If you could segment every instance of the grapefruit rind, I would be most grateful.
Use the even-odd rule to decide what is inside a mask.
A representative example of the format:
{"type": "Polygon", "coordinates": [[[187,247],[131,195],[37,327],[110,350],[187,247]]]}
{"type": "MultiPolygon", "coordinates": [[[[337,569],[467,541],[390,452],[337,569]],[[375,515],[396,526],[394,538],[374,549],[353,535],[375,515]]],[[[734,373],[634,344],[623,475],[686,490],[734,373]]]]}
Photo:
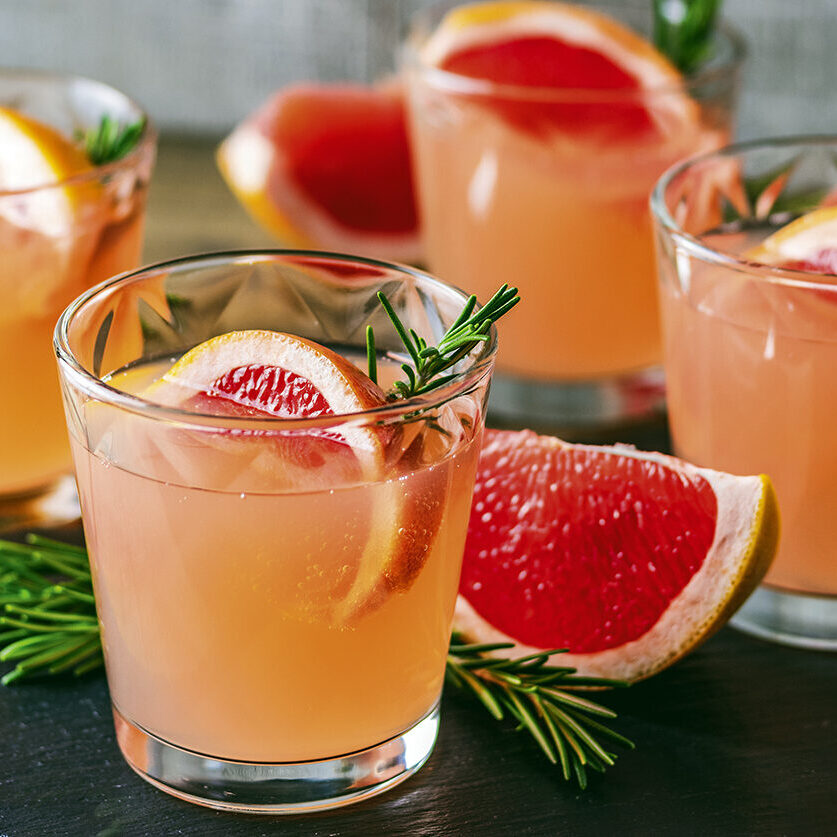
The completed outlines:
{"type": "MultiPolygon", "coordinates": [[[[632,682],[646,678],[676,662],[709,637],[724,624],[760,583],[775,555],[779,534],[779,515],[777,499],[769,478],[765,476],[739,477],[709,469],[696,467],[664,454],[639,452],[624,446],[590,448],[654,462],[664,467],[703,477],[714,490],[718,506],[714,539],[702,565],[650,629],[636,639],[610,649],[585,654],[563,653],[559,664],[575,667],[581,675],[610,678],[632,682]]],[[[460,593],[457,599],[453,629],[473,642],[515,642],[515,648],[503,653],[514,656],[531,654],[543,650],[519,643],[516,639],[490,625],[460,593]]],[[[561,447],[567,444],[554,438],[555,445],[561,447]]]]}

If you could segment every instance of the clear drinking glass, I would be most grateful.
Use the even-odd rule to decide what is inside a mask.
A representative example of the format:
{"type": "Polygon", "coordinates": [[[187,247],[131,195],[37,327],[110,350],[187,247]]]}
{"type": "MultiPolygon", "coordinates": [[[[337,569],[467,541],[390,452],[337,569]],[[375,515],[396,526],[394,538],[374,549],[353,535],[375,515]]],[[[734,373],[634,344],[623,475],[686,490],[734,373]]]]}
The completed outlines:
{"type": "MultiPolygon", "coordinates": [[[[155,153],[155,132],[148,122],[136,148],[123,159],[53,181],[0,190],[0,390],[7,395],[0,416],[0,529],[79,514],[70,478],[71,462],[51,342],[56,319],[69,302],[85,289],[123,270],[136,267],[140,256],[146,195],[155,153]],[[57,490],[64,476],[63,491],[57,490]]],[[[125,126],[145,117],[139,106],[110,86],[84,78],[37,72],[0,70],[0,109],[8,108],[53,127],[68,139],[97,127],[105,114],[125,126]]],[[[5,161],[4,182],[25,182],[27,173],[14,170],[32,164],[19,149],[5,161]]],[[[39,141],[59,172],[63,151],[42,136],[39,141]]],[[[5,136],[6,149],[14,148],[14,137],[5,136]]]]}
{"type": "MultiPolygon", "coordinates": [[[[412,145],[428,268],[445,280],[472,289],[483,301],[502,281],[519,286],[527,302],[506,319],[491,404],[493,414],[505,420],[532,422],[573,435],[661,412],[663,401],[661,354],[652,233],[646,202],[655,181],[668,166],[690,154],[719,147],[729,142],[743,50],[737,35],[725,29],[719,31],[705,64],[681,85],[639,90],[561,89],[501,85],[436,68],[422,58],[422,48],[445,12],[458,3],[447,3],[418,18],[404,51],[412,145]]],[[[594,3],[594,7],[651,38],[650,3],[594,3]]]]}
{"type": "Polygon", "coordinates": [[[176,796],[211,807],[270,813],[316,810],[353,802],[392,787],[420,767],[432,751],[438,727],[438,710],[496,338],[459,365],[457,378],[431,393],[357,414],[301,419],[226,417],[161,406],[142,396],[146,386],[188,349],[219,333],[262,328],[290,333],[328,345],[365,368],[365,328],[374,325],[381,385],[398,376],[404,350],[375,293],[383,290],[406,325],[429,339],[439,339],[466,302],[464,294],[419,271],[347,256],[287,251],[202,255],[150,267],[102,284],[76,300],[58,321],[56,342],[119,744],[128,763],[147,780],[176,796]]]}
{"type": "Polygon", "coordinates": [[[767,266],[748,259],[747,252],[777,229],[810,210],[834,203],[837,192],[837,138],[791,138],[751,142],[692,159],[666,172],[651,196],[657,231],[660,284],[670,425],[676,453],[694,463],[740,474],[767,473],[776,487],[783,523],[778,554],[761,587],[735,616],[732,623],[746,632],[792,645],[837,650],[837,530],[833,517],[837,504],[837,438],[833,430],[837,405],[837,277],[767,266]]]}

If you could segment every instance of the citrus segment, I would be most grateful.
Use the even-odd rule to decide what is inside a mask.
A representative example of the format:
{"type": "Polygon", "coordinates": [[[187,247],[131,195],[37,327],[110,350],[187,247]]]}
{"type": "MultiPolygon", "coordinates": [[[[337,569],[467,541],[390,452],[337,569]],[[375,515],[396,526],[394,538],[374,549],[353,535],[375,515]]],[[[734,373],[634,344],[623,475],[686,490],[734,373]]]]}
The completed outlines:
{"type": "Polygon", "coordinates": [[[565,133],[600,134],[623,139],[657,133],[670,134],[672,129],[697,119],[696,106],[683,91],[683,79],[672,64],[640,36],[600,12],[561,2],[489,2],[463,6],[450,12],[421,50],[422,60],[445,71],[499,85],[493,95],[481,97],[516,126],[537,132],[558,130],[565,133]],[[531,89],[514,92],[513,87],[531,89]],[[660,93],[651,101],[650,93],[660,93]]]}
{"type": "Polygon", "coordinates": [[[837,274],[837,207],[829,206],[814,210],[796,219],[768,237],[758,246],[746,252],[745,257],[751,260],[787,269],[799,270],[827,274],[837,274]]]}
{"type": "Polygon", "coordinates": [[[488,431],[480,460],[457,607],[456,629],[484,642],[508,638],[528,649],[569,648],[566,662],[587,674],[633,680],[649,675],[681,657],[721,625],[761,580],[775,551],[779,519],[772,487],[766,477],[737,477],[691,466],[670,456],[638,452],[630,448],[571,445],[529,432],[488,431]]]}
{"type": "Polygon", "coordinates": [[[391,84],[369,87],[347,84],[322,85],[300,84],[283,89],[247,119],[221,144],[216,159],[227,183],[248,211],[273,234],[292,245],[318,247],[401,261],[415,261],[418,255],[418,229],[403,100],[399,85],[391,84]]]}
{"type": "Polygon", "coordinates": [[[60,182],[68,177],[90,169],[91,165],[84,152],[52,127],[7,107],[0,106],[0,192],[35,188],[60,182]]]}
{"type": "Polygon", "coordinates": [[[362,411],[385,403],[386,397],[382,390],[345,358],[325,347],[303,338],[276,332],[255,330],[228,333],[205,341],[182,356],[146,394],[173,404],[182,399],[183,389],[217,398],[221,398],[280,417],[306,417],[314,415],[335,415],[362,411]],[[169,389],[165,385],[182,389],[178,398],[177,389],[169,389]]]}

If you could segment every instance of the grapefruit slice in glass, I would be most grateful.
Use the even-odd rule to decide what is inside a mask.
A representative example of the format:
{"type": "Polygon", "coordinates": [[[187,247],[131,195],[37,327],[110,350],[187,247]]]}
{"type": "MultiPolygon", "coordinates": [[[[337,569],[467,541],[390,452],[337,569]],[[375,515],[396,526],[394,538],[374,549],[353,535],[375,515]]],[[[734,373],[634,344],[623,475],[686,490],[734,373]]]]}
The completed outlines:
{"type": "Polygon", "coordinates": [[[292,246],[320,248],[403,262],[417,262],[419,255],[419,237],[403,99],[399,85],[391,83],[370,87],[347,83],[330,85],[302,83],[281,90],[233,131],[217,150],[217,163],[229,187],[254,218],[282,241],[292,246]]]}
{"type": "Polygon", "coordinates": [[[837,275],[837,206],[828,206],[811,211],[789,223],[768,237],[758,246],[749,250],[745,255],[747,259],[782,268],[824,274],[837,275]]]}
{"type": "Polygon", "coordinates": [[[0,251],[4,255],[0,270],[0,291],[5,302],[0,318],[49,314],[54,306],[49,303],[55,291],[74,282],[74,277],[83,273],[92,255],[103,221],[95,212],[100,193],[98,183],[88,180],[74,182],[70,179],[91,169],[91,165],[84,152],[55,129],[11,108],[0,107],[0,251]]]}
{"type": "Polygon", "coordinates": [[[570,649],[560,660],[583,674],[631,681],[647,677],[686,654],[724,623],[759,583],[772,559],[778,539],[778,513],[774,492],[767,477],[740,477],[695,467],[667,455],[639,452],[631,448],[572,445],[530,432],[487,431],[478,470],[454,629],[478,642],[513,641],[519,645],[514,654],[554,648],[570,649]]]}
{"type": "MultiPolygon", "coordinates": [[[[211,433],[177,432],[161,452],[170,460],[199,458],[205,467],[208,447],[212,447],[211,457],[235,460],[249,471],[260,470],[265,474],[265,486],[273,485],[273,492],[339,490],[347,485],[376,484],[371,508],[357,509],[358,517],[366,521],[367,536],[348,580],[342,577],[332,593],[330,618],[338,624],[348,624],[383,605],[391,594],[409,588],[424,565],[445,510],[447,481],[436,479],[431,468],[404,474],[394,471],[388,459],[389,448],[400,446],[399,429],[362,420],[332,427],[291,430],[229,430],[211,433]]],[[[211,339],[190,350],[142,394],[147,400],[204,414],[258,418],[317,418],[359,413],[387,404],[386,394],[351,362],[327,348],[304,338],[276,332],[255,330],[228,333],[211,339]]],[[[183,462],[184,470],[195,462],[183,462]]]]}
{"type": "Polygon", "coordinates": [[[552,132],[625,141],[657,135],[667,137],[698,120],[698,108],[685,91],[681,74],[663,55],[635,32],[598,11],[570,4],[532,0],[528,2],[487,2],[462,5],[449,12],[419,52],[424,63],[459,76],[491,83],[494,93],[477,95],[515,126],[536,133],[552,132]]]}

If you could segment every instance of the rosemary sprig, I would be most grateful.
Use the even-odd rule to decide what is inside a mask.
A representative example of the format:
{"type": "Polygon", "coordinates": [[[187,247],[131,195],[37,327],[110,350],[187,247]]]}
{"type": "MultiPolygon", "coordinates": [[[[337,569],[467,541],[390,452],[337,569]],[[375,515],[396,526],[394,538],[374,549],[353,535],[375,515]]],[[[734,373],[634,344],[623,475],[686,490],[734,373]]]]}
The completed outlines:
{"type": "Polygon", "coordinates": [[[716,20],[722,0],[653,0],[654,24],[653,36],[655,45],[684,73],[692,73],[708,54],[716,20]]]}
{"type": "Polygon", "coordinates": [[[85,549],[31,534],[23,544],[0,540],[0,661],[17,663],[0,681],[5,685],[25,677],[69,671],[79,675],[103,663],[88,557],[85,549]]]}
{"type": "Polygon", "coordinates": [[[91,163],[97,166],[116,161],[126,156],[137,144],[146,126],[146,121],[144,117],[128,125],[122,125],[116,120],[106,114],[101,117],[99,125],[95,128],[89,129],[82,137],[86,153],[91,163]]]}
{"type": "MultiPolygon", "coordinates": [[[[627,685],[619,681],[578,676],[574,668],[549,665],[550,657],[563,651],[556,649],[516,658],[490,656],[492,652],[513,650],[512,643],[466,644],[454,633],[447,658],[446,682],[475,696],[497,721],[509,717],[518,722],[518,728],[529,732],[552,763],[560,763],[564,779],[575,779],[582,788],[586,787],[588,769],[602,771],[617,758],[609,749],[614,744],[633,750],[633,743],[595,718],[616,718],[612,711],[574,692],[580,687],[606,687],[627,685]]],[[[28,678],[71,672],[79,676],[104,664],[88,559],[85,549],[29,533],[24,544],[0,540],[0,661],[16,663],[0,681],[4,686],[28,678]]]]}
{"type": "MultiPolygon", "coordinates": [[[[436,346],[431,346],[412,329],[407,329],[384,294],[378,291],[377,296],[413,362],[400,364],[408,380],[394,382],[394,397],[408,398],[422,394],[444,385],[454,378],[455,374],[441,375],[464,358],[481,342],[487,341],[492,324],[509,311],[520,301],[517,289],[504,284],[485,305],[475,311],[477,304],[476,296],[470,297],[457,318],[436,346]]],[[[374,334],[372,328],[367,327],[367,356],[369,363],[369,377],[377,381],[374,334]]]]}
{"type": "Polygon", "coordinates": [[[615,719],[616,713],[573,692],[577,688],[627,686],[625,682],[577,675],[574,668],[549,665],[550,658],[568,649],[554,649],[516,658],[491,656],[492,652],[512,650],[514,643],[463,644],[460,637],[454,633],[447,660],[446,682],[475,696],[497,721],[509,717],[517,722],[517,728],[530,734],[551,763],[560,764],[564,780],[575,779],[583,790],[587,785],[587,769],[602,772],[614,763],[616,756],[609,748],[614,744],[634,750],[634,743],[594,718],[615,719]]]}

